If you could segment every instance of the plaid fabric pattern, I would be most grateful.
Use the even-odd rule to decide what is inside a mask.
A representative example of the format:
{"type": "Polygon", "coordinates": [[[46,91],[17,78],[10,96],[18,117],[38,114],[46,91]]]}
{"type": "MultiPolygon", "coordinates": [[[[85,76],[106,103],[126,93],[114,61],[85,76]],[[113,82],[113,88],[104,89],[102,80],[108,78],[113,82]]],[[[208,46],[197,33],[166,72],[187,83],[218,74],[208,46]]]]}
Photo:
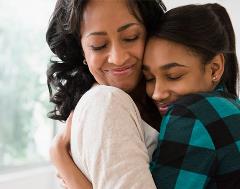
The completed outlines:
{"type": "Polygon", "coordinates": [[[166,189],[201,189],[205,188],[214,189],[240,189],[240,103],[232,98],[225,92],[217,90],[211,93],[193,94],[182,98],[172,106],[164,117],[160,129],[159,140],[158,146],[154,153],[150,168],[157,188],[166,189]]]}

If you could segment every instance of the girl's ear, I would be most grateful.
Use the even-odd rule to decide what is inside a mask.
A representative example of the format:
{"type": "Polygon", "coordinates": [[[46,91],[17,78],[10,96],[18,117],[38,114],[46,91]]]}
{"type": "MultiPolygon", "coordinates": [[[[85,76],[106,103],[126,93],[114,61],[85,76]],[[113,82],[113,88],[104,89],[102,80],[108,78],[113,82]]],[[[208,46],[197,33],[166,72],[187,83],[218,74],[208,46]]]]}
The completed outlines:
{"type": "Polygon", "coordinates": [[[225,60],[223,53],[219,53],[221,54],[217,54],[211,61],[210,63],[211,67],[210,65],[211,72],[212,82],[216,84],[217,85],[220,81],[224,72],[224,68],[225,60]]]}

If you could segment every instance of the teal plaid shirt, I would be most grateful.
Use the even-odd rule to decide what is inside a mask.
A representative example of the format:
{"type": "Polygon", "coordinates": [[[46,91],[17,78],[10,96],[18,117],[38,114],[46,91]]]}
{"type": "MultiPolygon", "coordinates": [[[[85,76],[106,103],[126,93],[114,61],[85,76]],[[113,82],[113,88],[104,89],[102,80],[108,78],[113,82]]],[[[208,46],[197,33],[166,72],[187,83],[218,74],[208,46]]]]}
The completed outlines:
{"type": "Polygon", "coordinates": [[[240,189],[240,103],[222,90],[219,89],[211,93],[205,93],[189,95],[180,99],[169,109],[161,124],[159,137],[158,146],[154,153],[150,168],[157,188],[166,189],[201,189],[205,188],[214,189],[240,189]]]}

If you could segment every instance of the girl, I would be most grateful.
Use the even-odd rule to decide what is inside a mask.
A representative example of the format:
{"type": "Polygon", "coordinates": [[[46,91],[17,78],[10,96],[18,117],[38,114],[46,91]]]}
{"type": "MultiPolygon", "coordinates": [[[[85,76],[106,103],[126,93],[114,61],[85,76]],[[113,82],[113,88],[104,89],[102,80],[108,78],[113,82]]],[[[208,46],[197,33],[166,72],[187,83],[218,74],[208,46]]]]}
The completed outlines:
{"type": "Polygon", "coordinates": [[[143,70],[147,84],[146,89],[148,94],[154,101],[160,112],[164,117],[160,129],[160,134],[158,140],[158,146],[154,153],[151,165],[151,169],[157,188],[171,189],[172,188],[196,189],[209,188],[240,188],[240,117],[240,105],[237,99],[237,89],[238,63],[236,55],[234,31],[229,17],[225,9],[221,6],[217,4],[207,4],[205,5],[190,5],[177,8],[170,10],[163,16],[158,28],[147,44],[145,54],[143,70]]]}

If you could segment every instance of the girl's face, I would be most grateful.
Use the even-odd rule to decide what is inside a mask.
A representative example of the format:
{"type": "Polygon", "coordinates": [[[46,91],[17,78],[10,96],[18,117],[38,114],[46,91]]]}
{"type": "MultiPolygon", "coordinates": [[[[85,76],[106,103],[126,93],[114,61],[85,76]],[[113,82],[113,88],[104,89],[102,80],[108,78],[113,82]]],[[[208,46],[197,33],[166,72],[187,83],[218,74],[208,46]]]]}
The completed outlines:
{"type": "Polygon", "coordinates": [[[138,83],[141,73],[141,69],[145,40],[145,28],[131,13],[127,6],[127,2],[123,0],[91,0],[87,5],[83,14],[83,20],[81,24],[81,42],[85,57],[90,71],[98,83],[117,87],[130,92],[138,83]]]}
{"type": "Polygon", "coordinates": [[[190,51],[187,47],[177,43],[163,39],[157,38],[151,38],[147,44],[145,52],[143,70],[145,77],[147,81],[147,93],[155,102],[161,114],[164,115],[167,110],[169,105],[175,101],[180,97],[191,93],[204,92],[210,91],[214,89],[213,82],[213,78],[212,73],[211,64],[203,65],[199,56],[190,51]]]}

